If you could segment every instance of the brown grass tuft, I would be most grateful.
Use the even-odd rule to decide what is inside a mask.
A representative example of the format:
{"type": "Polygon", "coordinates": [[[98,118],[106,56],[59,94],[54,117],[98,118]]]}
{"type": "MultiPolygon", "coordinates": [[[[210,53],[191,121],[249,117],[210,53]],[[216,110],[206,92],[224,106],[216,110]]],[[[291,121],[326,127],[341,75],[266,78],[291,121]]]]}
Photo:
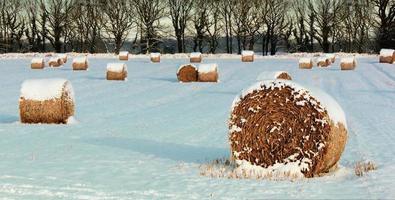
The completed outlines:
{"type": "Polygon", "coordinates": [[[360,161],[355,164],[355,168],[354,169],[355,175],[360,177],[363,176],[369,172],[377,169],[377,166],[371,161],[366,162],[360,161]]]}

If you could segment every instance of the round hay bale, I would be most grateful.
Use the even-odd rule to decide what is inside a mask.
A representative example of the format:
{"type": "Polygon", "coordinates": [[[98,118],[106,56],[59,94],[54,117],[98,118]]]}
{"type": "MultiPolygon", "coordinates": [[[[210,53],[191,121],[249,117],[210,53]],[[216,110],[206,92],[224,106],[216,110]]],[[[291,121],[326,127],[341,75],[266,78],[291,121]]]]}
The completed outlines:
{"type": "Polygon", "coordinates": [[[317,67],[327,67],[331,65],[331,60],[329,58],[325,57],[320,57],[319,59],[318,57],[317,63],[317,67]]]}
{"type": "Polygon", "coordinates": [[[218,82],[218,65],[216,64],[200,64],[198,68],[198,81],[201,82],[218,82]]]}
{"type": "Polygon", "coordinates": [[[186,64],[188,65],[184,65],[180,66],[180,67],[177,72],[177,77],[180,82],[194,82],[198,81],[198,72],[197,67],[191,64],[186,64]]]}
{"type": "Polygon", "coordinates": [[[37,79],[35,80],[28,80],[24,81],[21,88],[21,92],[19,100],[20,119],[22,123],[30,123],[63,124],[67,123],[68,119],[74,115],[74,94],[72,86],[70,82],[64,79],[37,79]]]}
{"type": "Polygon", "coordinates": [[[62,59],[62,60],[64,64],[67,63],[68,59],[68,58],[67,54],[58,54],[57,56],[62,59]]]}
{"type": "Polygon", "coordinates": [[[124,61],[128,61],[129,57],[129,52],[127,51],[123,51],[119,53],[119,60],[124,61]]]}
{"type": "Polygon", "coordinates": [[[87,70],[89,65],[88,62],[88,60],[87,56],[80,56],[82,57],[78,57],[73,59],[73,63],[72,64],[73,70],[87,70]]]}
{"type": "Polygon", "coordinates": [[[252,51],[242,51],[242,62],[254,62],[254,52],[252,51]]]}
{"type": "Polygon", "coordinates": [[[309,90],[304,87],[290,81],[277,80],[260,82],[246,90],[234,100],[229,121],[229,135],[232,157],[238,164],[246,163],[268,169],[274,175],[276,170],[286,170],[281,172],[292,176],[312,177],[327,172],[336,165],[344,149],[347,138],[347,130],[344,112],[334,99],[319,90],[309,90]]]}
{"type": "Polygon", "coordinates": [[[108,80],[119,80],[123,81],[127,79],[127,68],[126,64],[122,63],[109,63],[108,65],[107,63],[107,67],[106,78],[108,80]]]}
{"type": "Polygon", "coordinates": [[[44,58],[33,58],[31,62],[31,69],[43,69],[45,66],[44,58]]]}
{"type": "Polygon", "coordinates": [[[201,63],[202,61],[202,54],[199,52],[194,52],[190,54],[190,62],[193,63],[201,63]]]}
{"type": "Polygon", "coordinates": [[[63,64],[63,59],[59,57],[51,57],[48,64],[50,67],[59,67],[63,66],[64,62],[63,64]]]}
{"type": "Polygon", "coordinates": [[[299,61],[299,68],[302,69],[312,69],[313,67],[313,60],[310,58],[301,58],[299,61]]]}
{"type": "Polygon", "coordinates": [[[393,64],[395,61],[395,50],[391,49],[381,49],[380,54],[380,63],[386,63],[393,64]]]}
{"type": "Polygon", "coordinates": [[[160,63],[161,59],[159,58],[161,58],[161,54],[159,53],[151,53],[150,56],[151,62],[156,63],[160,63]]]}
{"type": "Polygon", "coordinates": [[[288,72],[284,71],[271,71],[273,72],[267,71],[269,72],[263,72],[257,76],[257,81],[272,80],[280,79],[287,80],[292,80],[292,78],[289,74],[288,72]]]}
{"type": "Polygon", "coordinates": [[[324,55],[329,59],[330,59],[330,61],[331,63],[335,63],[336,61],[336,54],[332,53],[324,55]]]}
{"type": "Polygon", "coordinates": [[[356,67],[357,63],[355,57],[348,57],[350,58],[345,58],[341,59],[341,70],[354,70],[356,67]]]}

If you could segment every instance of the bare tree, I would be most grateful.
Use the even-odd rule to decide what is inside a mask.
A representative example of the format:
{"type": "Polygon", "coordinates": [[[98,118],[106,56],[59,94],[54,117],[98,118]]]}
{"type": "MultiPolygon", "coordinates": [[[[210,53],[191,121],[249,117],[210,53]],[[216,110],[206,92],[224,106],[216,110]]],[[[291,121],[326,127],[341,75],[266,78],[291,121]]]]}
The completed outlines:
{"type": "Polygon", "coordinates": [[[190,19],[191,15],[191,11],[193,4],[193,0],[168,0],[168,4],[169,8],[170,16],[174,29],[177,42],[178,52],[180,53],[185,52],[185,32],[187,27],[187,23],[190,19]]]}
{"type": "Polygon", "coordinates": [[[238,49],[238,53],[240,54],[243,49],[245,49],[247,33],[246,24],[248,23],[249,17],[250,12],[253,5],[250,2],[246,1],[232,0],[231,7],[232,5],[232,13],[233,23],[232,21],[233,26],[233,30],[236,36],[238,49]]]}
{"type": "Polygon", "coordinates": [[[225,35],[226,39],[226,52],[229,53],[233,53],[233,40],[232,21],[232,11],[233,13],[232,6],[232,0],[221,0],[220,3],[221,3],[219,11],[221,13],[224,26],[225,35]]]}
{"type": "Polygon", "coordinates": [[[23,17],[18,13],[21,13],[22,5],[21,1],[15,0],[10,0],[8,1],[1,1],[0,4],[0,46],[1,50],[6,52],[15,51],[15,49],[19,49],[22,47],[22,43],[21,39],[24,33],[25,29],[25,23],[23,17]]]}
{"type": "Polygon", "coordinates": [[[378,18],[377,23],[377,42],[378,48],[394,47],[395,45],[395,0],[371,0],[374,5],[376,9],[376,14],[378,18]]]}
{"type": "Polygon", "coordinates": [[[209,52],[211,53],[215,53],[219,44],[218,41],[219,38],[221,33],[220,32],[222,29],[220,22],[221,21],[220,6],[220,1],[216,0],[210,0],[206,2],[210,5],[209,13],[208,11],[209,17],[209,19],[206,28],[206,32],[208,36],[209,52]]]}
{"type": "Polygon", "coordinates": [[[266,44],[264,51],[264,54],[268,55],[267,54],[269,51],[269,43],[270,45],[270,54],[273,55],[276,53],[277,49],[277,45],[280,38],[283,33],[283,29],[288,25],[286,22],[286,15],[288,7],[287,5],[288,1],[286,0],[266,0],[267,8],[267,14],[265,19],[266,29],[267,27],[266,36],[266,40],[265,44],[266,44]]]}
{"type": "Polygon", "coordinates": [[[206,34],[207,29],[206,28],[209,22],[209,18],[210,4],[206,3],[206,0],[195,0],[193,6],[193,16],[192,20],[194,29],[194,38],[193,36],[194,43],[193,50],[203,52],[203,46],[206,34]]]}

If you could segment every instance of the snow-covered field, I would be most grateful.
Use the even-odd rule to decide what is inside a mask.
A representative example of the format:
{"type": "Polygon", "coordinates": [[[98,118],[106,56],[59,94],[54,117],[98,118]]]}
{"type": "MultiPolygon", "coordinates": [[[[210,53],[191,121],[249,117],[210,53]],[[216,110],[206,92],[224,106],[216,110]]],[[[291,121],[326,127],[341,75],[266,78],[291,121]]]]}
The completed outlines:
{"type": "Polygon", "coordinates": [[[128,60],[128,82],[111,82],[105,80],[106,63],[117,61],[115,56],[91,56],[89,71],[75,72],[71,70],[71,60],[61,69],[30,70],[30,56],[3,56],[0,60],[0,198],[12,199],[222,199],[323,198],[395,198],[395,65],[379,64],[377,56],[359,56],[357,69],[353,71],[339,71],[339,59],[332,67],[324,69],[299,70],[297,56],[287,56],[258,59],[253,63],[241,63],[238,57],[205,58],[204,63],[219,63],[220,83],[198,83],[182,84],[177,82],[176,72],[180,64],[188,63],[188,58],[180,56],[174,59],[164,56],[160,64],[152,64],[145,55],[128,60]],[[265,71],[282,70],[288,71],[296,82],[321,88],[335,98],[343,108],[346,114],[349,128],[349,140],[340,162],[341,168],[333,174],[325,177],[292,181],[254,180],[240,180],[221,178],[211,178],[200,175],[200,166],[212,160],[229,156],[227,121],[232,100],[245,88],[253,84],[259,74],[265,71]],[[25,125],[19,123],[18,102],[22,81],[33,78],[65,78],[71,81],[75,91],[77,124],[68,125],[25,125]],[[354,166],[357,161],[373,160],[379,168],[362,177],[354,176],[354,166]]]}

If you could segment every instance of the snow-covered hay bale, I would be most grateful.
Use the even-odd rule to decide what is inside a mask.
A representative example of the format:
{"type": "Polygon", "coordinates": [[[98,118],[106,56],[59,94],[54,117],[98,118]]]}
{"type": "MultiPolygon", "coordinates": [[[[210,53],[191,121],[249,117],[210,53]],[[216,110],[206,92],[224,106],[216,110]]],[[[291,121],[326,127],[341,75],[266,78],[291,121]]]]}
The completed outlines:
{"type": "Polygon", "coordinates": [[[74,95],[72,86],[70,82],[64,79],[37,79],[35,80],[27,80],[23,82],[19,101],[20,119],[22,123],[49,123],[63,124],[67,123],[68,119],[74,115],[74,95]]]}
{"type": "Polygon", "coordinates": [[[239,168],[247,170],[252,167],[260,172],[262,177],[275,175],[295,178],[306,177],[312,177],[327,172],[336,165],[345,147],[347,139],[347,127],[344,112],[336,101],[328,95],[318,90],[308,89],[290,81],[277,80],[259,82],[246,90],[234,100],[229,121],[229,137],[232,155],[232,159],[236,161],[239,168]]]}
{"type": "Polygon", "coordinates": [[[320,67],[327,67],[331,65],[331,59],[326,57],[319,57],[317,60],[317,66],[320,67]]]}
{"type": "Polygon", "coordinates": [[[327,54],[325,55],[329,60],[330,58],[331,63],[335,63],[336,59],[336,54],[332,53],[327,54]]]}
{"type": "Polygon", "coordinates": [[[242,51],[242,62],[253,62],[254,60],[254,52],[252,51],[242,51]]]}
{"type": "Polygon", "coordinates": [[[272,80],[280,79],[287,80],[292,80],[292,78],[288,72],[284,71],[265,71],[258,75],[257,80],[257,81],[272,80]]]}
{"type": "Polygon", "coordinates": [[[194,52],[190,54],[190,62],[193,63],[198,63],[202,62],[202,54],[199,52],[194,52]]]}
{"type": "Polygon", "coordinates": [[[73,59],[73,63],[72,64],[73,70],[87,70],[88,68],[88,60],[87,56],[80,56],[82,57],[77,57],[73,59]]]}
{"type": "Polygon", "coordinates": [[[151,62],[155,63],[159,63],[161,60],[161,54],[159,53],[151,53],[150,56],[151,62]]]}
{"type": "Polygon", "coordinates": [[[393,64],[395,61],[395,50],[391,49],[382,49],[380,52],[380,63],[388,63],[393,64]]]}
{"type": "Polygon", "coordinates": [[[188,65],[184,65],[180,66],[180,67],[177,72],[177,77],[180,82],[194,82],[198,81],[198,72],[197,67],[191,64],[186,64],[188,65]]]}
{"type": "Polygon", "coordinates": [[[31,69],[43,69],[45,67],[45,63],[44,58],[33,58],[31,62],[31,69]]]}
{"type": "Polygon", "coordinates": [[[119,54],[119,60],[126,61],[128,61],[129,57],[129,52],[127,51],[121,51],[119,54]]]}
{"type": "Polygon", "coordinates": [[[355,57],[349,57],[345,58],[342,58],[341,61],[341,70],[354,70],[356,67],[357,63],[355,57]]]}
{"type": "Polygon", "coordinates": [[[63,59],[59,57],[55,56],[57,57],[51,57],[48,63],[49,66],[52,67],[59,67],[63,66],[64,62],[63,64],[63,59]]]}
{"type": "Polygon", "coordinates": [[[312,69],[313,67],[313,60],[310,58],[301,58],[299,61],[299,68],[302,69],[312,69]]]}
{"type": "Polygon", "coordinates": [[[216,64],[200,64],[198,68],[198,81],[201,82],[218,82],[218,65],[216,64]]]}
{"type": "Polygon", "coordinates": [[[68,59],[68,58],[67,54],[58,54],[57,57],[61,58],[63,62],[63,63],[67,63],[68,59]]]}
{"type": "Polygon", "coordinates": [[[127,76],[127,68],[126,64],[122,63],[111,63],[107,64],[107,71],[106,76],[107,80],[126,80],[127,76]]]}

